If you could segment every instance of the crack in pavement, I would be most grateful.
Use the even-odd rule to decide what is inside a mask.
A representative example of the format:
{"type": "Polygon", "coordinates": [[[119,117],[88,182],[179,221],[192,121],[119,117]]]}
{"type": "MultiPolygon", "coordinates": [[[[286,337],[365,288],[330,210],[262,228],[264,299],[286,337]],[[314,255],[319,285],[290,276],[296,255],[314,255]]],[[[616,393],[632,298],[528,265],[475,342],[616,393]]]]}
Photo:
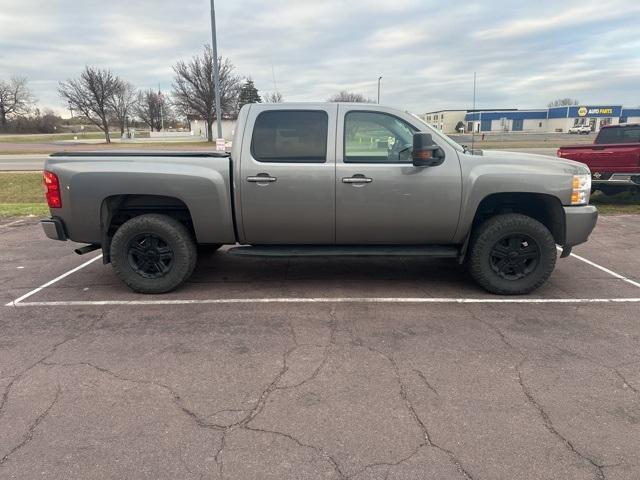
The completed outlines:
{"type": "Polygon", "coordinates": [[[321,448],[313,445],[304,443],[292,435],[282,432],[272,430],[268,430],[255,427],[244,426],[243,429],[250,431],[276,435],[286,438],[295,443],[301,447],[311,449],[326,459],[332,466],[341,480],[346,480],[348,477],[343,472],[335,459],[321,448]]]}
{"type": "MultiPolygon", "coordinates": [[[[250,427],[248,424],[258,416],[263,410],[267,400],[273,391],[289,389],[298,387],[317,377],[317,376],[328,360],[329,350],[334,343],[336,327],[336,321],[334,309],[332,307],[329,313],[330,320],[329,325],[331,330],[329,340],[325,348],[323,359],[318,366],[309,377],[295,385],[278,387],[279,382],[289,369],[288,362],[288,358],[299,346],[293,325],[289,323],[292,338],[294,345],[284,352],[281,369],[269,385],[262,392],[256,405],[245,418],[225,429],[224,435],[234,428],[239,428],[253,431],[273,434],[282,436],[291,440],[302,447],[310,448],[320,454],[330,462],[341,479],[346,478],[335,459],[320,447],[315,446],[304,443],[292,435],[282,432],[262,429],[255,427],[250,427]]],[[[221,449],[215,457],[220,457],[221,449]]]]}
{"type": "Polygon", "coordinates": [[[640,394],[640,390],[639,390],[629,382],[623,374],[619,371],[617,367],[608,365],[604,363],[599,362],[589,357],[555,345],[548,343],[543,344],[546,345],[568,355],[584,360],[595,365],[609,370],[613,372],[623,383],[623,387],[628,388],[636,394],[640,394]]]}
{"type": "Polygon", "coordinates": [[[518,383],[527,401],[537,412],[545,428],[557,438],[576,456],[589,464],[594,468],[596,480],[605,480],[605,476],[603,468],[607,466],[599,464],[589,456],[579,451],[570,440],[560,433],[554,425],[545,409],[536,399],[532,392],[525,384],[521,368],[524,363],[529,360],[522,350],[516,347],[509,341],[504,333],[496,326],[479,318],[471,309],[467,308],[467,310],[473,319],[484,325],[496,333],[500,338],[502,342],[519,355],[521,359],[515,366],[518,377],[518,383]]]}
{"type": "Polygon", "coordinates": [[[33,438],[34,431],[48,415],[52,409],[57,403],[61,395],[61,388],[59,383],[56,390],[56,394],[53,400],[49,405],[34,421],[29,427],[21,442],[12,448],[4,457],[0,459],[0,467],[2,467],[12,455],[29,443],[33,438]]]}
{"type": "MultiPolygon", "coordinates": [[[[434,448],[444,453],[448,456],[450,461],[462,476],[467,480],[474,480],[473,476],[462,464],[455,454],[455,453],[434,442],[426,426],[417,413],[407,394],[407,389],[401,379],[397,362],[391,357],[376,349],[365,344],[363,340],[354,333],[355,325],[355,321],[351,319],[352,328],[344,328],[350,337],[353,345],[364,348],[372,352],[381,356],[391,363],[395,376],[400,388],[400,395],[412,416],[420,428],[423,435],[424,439],[409,456],[402,459],[397,463],[380,463],[367,465],[357,472],[356,475],[376,466],[394,466],[406,461],[415,455],[422,448],[426,446],[434,448]]],[[[387,472],[387,478],[389,473],[387,472]]]]}
{"type": "MultiPolygon", "coordinates": [[[[198,427],[211,429],[222,432],[221,445],[214,457],[220,473],[223,477],[224,465],[222,455],[225,445],[227,434],[236,428],[257,431],[262,431],[247,424],[261,413],[270,394],[277,389],[293,388],[295,386],[277,387],[278,383],[289,368],[287,362],[288,357],[298,348],[296,337],[292,337],[294,341],[294,345],[283,352],[282,366],[274,378],[261,393],[254,407],[250,410],[239,410],[250,412],[237,422],[229,425],[221,425],[207,421],[186,407],[182,402],[180,395],[167,385],[154,381],[127,377],[89,362],[76,362],[72,363],[54,362],[45,362],[55,351],[55,350],[38,362],[43,365],[61,367],[75,367],[82,366],[91,368],[101,373],[121,381],[142,385],[150,385],[164,390],[169,393],[175,405],[184,413],[191,418],[198,427]]],[[[313,449],[329,460],[341,479],[346,478],[333,458],[319,447],[305,444],[291,435],[282,432],[262,430],[267,433],[284,436],[294,441],[299,445],[313,449]]],[[[326,358],[312,375],[300,383],[305,383],[315,377],[326,362],[326,358]]],[[[335,331],[335,318],[331,312],[332,319],[330,323],[335,331]]],[[[332,341],[326,346],[327,354],[332,341]]],[[[228,409],[219,411],[232,411],[228,409]]],[[[330,339],[334,338],[332,333],[330,339]]]]}
{"type": "Polygon", "coordinates": [[[35,367],[44,363],[48,359],[56,353],[58,349],[67,343],[77,339],[89,332],[106,316],[107,312],[105,311],[90,323],[88,327],[77,335],[68,337],[52,346],[47,354],[17,374],[6,378],[11,378],[10,382],[6,385],[1,398],[0,399],[0,420],[4,415],[8,401],[10,392],[14,384],[35,367]]]}
{"type": "Polygon", "coordinates": [[[221,479],[224,479],[224,465],[223,461],[220,457],[224,449],[226,441],[227,429],[222,434],[221,442],[220,447],[217,451],[214,456],[214,460],[218,468],[219,473],[221,479]]]}
{"type": "Polygon", "coordinates": [[[439,396],[439,394],[437,390],[431,384],[428,380],[423,372],[418,369],[413,369],[413,370],[423,382],[428,389],[432,391],[435,395],[439,396]]]}
{"type": "MultiPolygon", "coordinates": [[[[403,461],[407,460],[413,456],[424,446],[435,448],[446,454],[449,458],[451,462],[462,476],[467,480],[473,480],[471,473],[463,466],[461,462],[453,452],[441,446],[433,441],[429,432],[423,421],[421,420],[408,396],[408,390],[402,379],[398,365],[394,358],[372,347],[365,345],[363,341],[364,347],[372,352],[379,354],[391,364],[394,371],[395,377],[400,389],[400,397],[403,401],[410,414],[419,427],[423,435],[424,439],[408,457],[403,461]]],[[[380,465],[387,465],[394,466],[403,462],[389,464],[382,463],[365,466],[363,470],[380,465]]]]}
{"type": "Polygon", "coordinates": [[[558,438],[576,455],[591,464],[596,469],[596,478],[599,480],[604,480],[605,476],[603,470],[603,465],[598,464],[590,457],[578,451],[570,440],[563,435],[556,429],[547,413],[539,402],[535,398],[524,382],[521,367],[528,359],[525,357],[516,365],[516,369],[518,376],[518,382],[527,400],[538,412],[547,430],[558,438]]]}
{"type": "Polygon", "coordinates": [[[199,427],[217,430],[223,430],[227,427],[217,424],[208,422],[203,419],[194,412],[187,408],[182,402],[180,395],[167,385],[155,381],[130,378],[114,372],[106,368],[98,366],[89,362],[76,362],[72,363],[52,362],[42,362],[43,365],[59,367],[77,367],[82,366],[92,368],[99,372],[121,381],[141,385],[154,386],[164,390],[169,393],[173,401],[180,410],[194,421],[199,427]]]}
{"type": "MultiPolygon", "coordinates": [[[[331,347],[335,345],[336,324],[335,313],[333,309],[329,312],[330,320],[329,324],[330,330],[330,335],[327,344],[323,345],[324,350],[322,359],[312,373],[305,379],[293,385],[277,386],[276,385],[275,390],[283,390],[297,388],[315,379],[323,368],[327,364],[331,347]]],[[[296,347],[292,352],[296,350],[299,346],[295,332],[290,322],[293,340],[296,347]]],[[[285,364],[288,360],[288,357],[285,358],[285,364]]]]}

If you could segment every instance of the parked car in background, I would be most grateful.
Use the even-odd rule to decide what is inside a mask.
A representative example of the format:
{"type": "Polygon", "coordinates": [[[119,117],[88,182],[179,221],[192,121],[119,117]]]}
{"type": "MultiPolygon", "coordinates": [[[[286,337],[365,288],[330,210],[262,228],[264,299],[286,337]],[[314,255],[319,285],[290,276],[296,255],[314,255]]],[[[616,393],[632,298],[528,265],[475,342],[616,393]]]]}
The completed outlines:
{"type": "Polygon", "coordinates": [[[592,131],[590,126],[588,125],[578,125],[571,127],[568,129],[568,133],[573,134],[588,134],[592,131]]]}
{"type": "Polygon", "coordinates": [[[640,189],[640,124],[626,124],[603,126],[592,145],[561,146],[557,153],[558,157],[575,160],[586,164],[590,169],[592,176],[592,188],[608,195],[612,195],[623,191],[640,189]]]}
{"type": "Polygon", "coordinates": [[[590,176],[586,165],[553,157],[507,152],[471,152],[408,113],[378,105],[346,103],[272,104],[246,104],[239,113],[231,155],[210,153],[174,153],[81,152],[55,154],[46,161],[44,174],[51,217],[41,223],[49,238],[90,243],[80,253],[102,247],[104,262],[111,262],[117,275],[133,290],[145,293],[165,293],[187,280],[195,267],[198,244],[214,249],[224,244],[242,244],[229,252],[241,255],[276,256],[376,255],[442,257],[466,262],[473,278],[484,288],[498,294],[527,294],[543,284],[555,268],[558,244],[566,257],[573,246],[585,242],[596,224],[597,209],[589,204],[590,176]]]}

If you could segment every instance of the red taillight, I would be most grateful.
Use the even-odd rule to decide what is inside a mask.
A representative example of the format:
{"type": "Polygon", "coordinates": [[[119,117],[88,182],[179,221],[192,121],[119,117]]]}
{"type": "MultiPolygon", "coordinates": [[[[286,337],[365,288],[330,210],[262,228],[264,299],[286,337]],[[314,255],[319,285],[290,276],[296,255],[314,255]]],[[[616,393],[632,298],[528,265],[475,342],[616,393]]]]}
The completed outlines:
{"type": "Polygon", "coordinates": [[[48,171],[43,171],[43,177],[45,188],[45,194],[48,205],[51,208],[62,208],[61,194],[60,189],[59,180],[56,174],[48,171]]]}

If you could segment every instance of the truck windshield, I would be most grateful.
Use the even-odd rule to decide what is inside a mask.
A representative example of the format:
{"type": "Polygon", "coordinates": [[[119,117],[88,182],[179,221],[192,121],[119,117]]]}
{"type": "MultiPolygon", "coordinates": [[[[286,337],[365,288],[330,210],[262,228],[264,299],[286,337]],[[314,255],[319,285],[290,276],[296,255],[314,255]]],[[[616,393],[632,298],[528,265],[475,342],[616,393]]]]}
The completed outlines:
{"type": "MultiPolygon", "coordinates": [[[[418,116],[412,113],[407,112],[413,117],[420,122],[420,124],[426,127],[426,131],[439,138],[446,142],[455,149],[461,152],[465,152],[466,150],[465,148],[453,140],[449,137],[439,132],[430,125],[423,120],[418,116]]],[[[420,130],[425,131],[425,128],[420,130]]]]}

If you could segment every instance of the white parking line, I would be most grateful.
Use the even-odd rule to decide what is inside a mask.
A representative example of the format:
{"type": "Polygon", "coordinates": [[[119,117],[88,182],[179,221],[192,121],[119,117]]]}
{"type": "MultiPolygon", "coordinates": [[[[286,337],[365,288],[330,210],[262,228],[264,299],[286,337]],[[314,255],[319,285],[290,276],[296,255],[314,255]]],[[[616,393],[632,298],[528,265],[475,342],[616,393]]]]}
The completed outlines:
{"type": "MultiPolygon", "coordinates": [[[[436,303],[463,304],[467,303],[482,304],[563,304],[598,303],[640,303],[640,298],[515,298],[511,297],[491,298],[409,297],[323,297],[301,298],[280,297],[268,298],[235,298],[190,300],[186,299],[163,300],[159,299],[149,300],[108,300],[86,301],[58,301],[24,302],[22,301],[102,258],[101,254],[61,275],[5,305],[6,306],[93,306],[152,305],[234,304],[297,303],[436,303]]],[[[640,288],[639,283],[591,261],[585,258],[572,253],[571,256],[618,279],[640,288]]]]}
{"type": "Polygon", "coordinates": [[[640,288],[640,283],[630,279],[624,276],[591,261],[585,258],[575,254],[573,252],[570,256],[575,258],[591,266],[611,275],[616,278],[628,283],[632,285],[640,288]]]}
{"type": "Polygon", "coordinates": [[[122,306],[145,305],[187,305],[210,304],[257,304],[280,303],[366,303],[414,303],[423,304],[427,303],[484,304],[574,304],[587,303],[640,303],[640,298],[602,298],[598,299],[580,298],[561,298],[557,299],[535,298],[453,298],[443,297],[439,298],[411,297],[330,297],[300,298],[279,298],[254,298],[183,300],[179,299],[169,300],[117,300],[95,301],[55,301],[33,302],[14,302],[6,305],[20,307],[55,306],[122,306]]]}
{"type": "Polygon", "coordinates": [[[10,227],[14,225],[16,225],[24,221],[23,219],[18,219],[20,220],[16,220],[9,223],[0,225],[0,228],[5,228],[10,227]]]}
{"type": "Polygon", "coordinates": [[[78,271],[99,259],[102,258],[102,253],[88,261],[47,282],[39,287],[12,301],[4,306],[14,306],[18,304],[27,298],[39,292],[45,288],[56,283],[57,282],[78,271]]]}

